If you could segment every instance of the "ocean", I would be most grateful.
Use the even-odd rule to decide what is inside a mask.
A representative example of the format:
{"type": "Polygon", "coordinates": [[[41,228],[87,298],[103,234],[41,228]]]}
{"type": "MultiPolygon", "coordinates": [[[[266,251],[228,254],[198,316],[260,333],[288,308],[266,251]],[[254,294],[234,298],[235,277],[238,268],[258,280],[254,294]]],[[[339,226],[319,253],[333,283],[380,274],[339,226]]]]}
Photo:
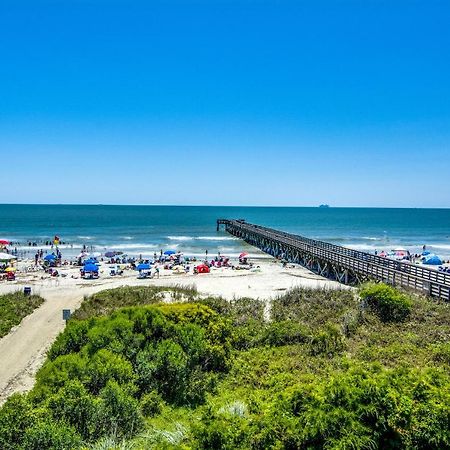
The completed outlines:
{"type": "Polygon", "coordinates": [[[60,248],[65,259],[78,254],[85,244],[92,251],[119,250],[131,256],[152,257],[154,252],[170,249],[181,251],[187,256],[203,256],[206,249],[211,256],[218,252],[232,257],[244,250],[251,254],[257,252],[253,248],[222,231],[216,233],[216,218],[241,218],[251,222],[369,252],[405,248],[413,252],[420,252],[424,243],[429,250],[445,259],[450,259],[450,209],[411,209],[287,207],[214,207],[192,206],[119,206],[97,205],[0,205],[0,239],[12,240],[22,256],[32,256],[37,249],[27,244],[36,242],[38,248],[49,249],[44,244],[56,235],[61,238],[60,248]]]}

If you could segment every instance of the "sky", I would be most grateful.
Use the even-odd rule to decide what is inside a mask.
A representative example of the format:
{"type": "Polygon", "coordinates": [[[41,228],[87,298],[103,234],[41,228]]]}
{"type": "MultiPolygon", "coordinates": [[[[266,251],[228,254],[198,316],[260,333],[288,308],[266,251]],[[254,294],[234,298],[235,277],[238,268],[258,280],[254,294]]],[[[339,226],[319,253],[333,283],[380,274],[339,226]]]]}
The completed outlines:
{"type": "Polygon", "coordinates": [[[0,203],[51,203],[314,206],[325,202],[331,206],[450,207],[450,1],[312,0],[308,1],[218,0],[199,1],[47,0],[1,0],[0,5],[0,203]]]}

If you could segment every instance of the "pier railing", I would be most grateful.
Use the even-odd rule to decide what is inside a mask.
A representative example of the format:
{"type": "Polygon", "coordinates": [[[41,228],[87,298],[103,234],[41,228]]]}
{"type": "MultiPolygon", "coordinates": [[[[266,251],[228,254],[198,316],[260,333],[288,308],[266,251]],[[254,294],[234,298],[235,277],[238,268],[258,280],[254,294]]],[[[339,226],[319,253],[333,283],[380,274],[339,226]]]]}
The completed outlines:
{"type": "Polygon", "coordinates": [[[227,232],[246,241],[247,242],[276,257],[282,257],[291,262],[299,263],[324,276],[346,283],[361,282],[370,279],[380,280],[390,284],[410,288],[424,292],[431,296],[443,299],[450,300],[450,274],[439,272],[435,270],[378,256],[329,243],[253,224],[248,223],[243,220],[218,219],[217,226],[224,225],[227,232]]]}

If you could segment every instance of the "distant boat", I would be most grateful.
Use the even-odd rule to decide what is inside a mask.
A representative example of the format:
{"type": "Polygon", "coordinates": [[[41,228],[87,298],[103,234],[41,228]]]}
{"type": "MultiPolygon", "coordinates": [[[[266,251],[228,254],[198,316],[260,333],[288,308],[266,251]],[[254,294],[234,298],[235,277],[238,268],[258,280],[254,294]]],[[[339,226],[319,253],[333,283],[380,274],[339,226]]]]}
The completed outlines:
{"type": "Polygon", "coordinates": [[[323,204],[319,205],[319,208],[327,208],[331,207],[327,204],[323,204]]]}

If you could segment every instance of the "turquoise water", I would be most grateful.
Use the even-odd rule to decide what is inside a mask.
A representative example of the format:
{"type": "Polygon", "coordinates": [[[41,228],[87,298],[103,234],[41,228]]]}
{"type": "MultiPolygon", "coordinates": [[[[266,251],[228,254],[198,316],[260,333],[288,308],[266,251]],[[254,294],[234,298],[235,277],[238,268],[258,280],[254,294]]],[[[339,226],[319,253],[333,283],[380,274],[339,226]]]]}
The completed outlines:
{"type": "Polygon", "coordinates": [[[441,257],[450,258],[450,209],[393,209],[371,208],[297,208],[265,207],[199,207],[143,206],[11,205],[0,205],[0,238],[21,243],[17,247],[19,251],[35,252],[35,247],[31,249],[26,245],[29,241],[38,243],[38,248],[45,248],[42,243],[58,235],[65,244],[61,246],[64,257],[74,256],[85,245],[99,252],[109,249],[122,251],[130,255],[146,255],[150,257],[161,249],[171,249],[183,251],[187,255],[203,255],[206,248],[211,255],[218,251],[234,256],[244,249],[249,250],[246,245],[223,232],[216,233],[216,219],[220,217],[227,218],[243,218],[248,221],[366,251],[389,250],[400,247],[415,251],[421,250],[423,244],[441,257]]]}

